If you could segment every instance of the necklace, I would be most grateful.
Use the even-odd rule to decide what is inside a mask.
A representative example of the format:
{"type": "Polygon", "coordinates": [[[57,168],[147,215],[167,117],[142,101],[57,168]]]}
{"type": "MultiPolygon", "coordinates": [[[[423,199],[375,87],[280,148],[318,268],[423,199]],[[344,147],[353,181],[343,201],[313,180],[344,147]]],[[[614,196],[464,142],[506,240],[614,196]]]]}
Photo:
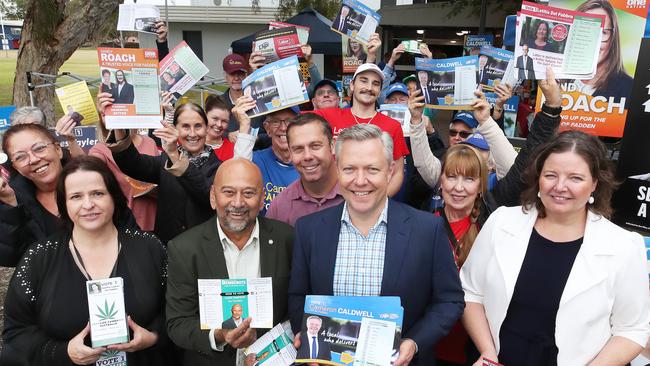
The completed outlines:
{"type": "MultiPolygon", "coordinates": [[[[365,124],[370,124],[374,118],[375,118],[378,113],[376,110],[375,113],[370,119],[367,123],[366,121],[365,124]]],[[[360,123],[354,113],[351,112],[352,115],[356,123],[356,124],[360,124],[360,123]]]]}

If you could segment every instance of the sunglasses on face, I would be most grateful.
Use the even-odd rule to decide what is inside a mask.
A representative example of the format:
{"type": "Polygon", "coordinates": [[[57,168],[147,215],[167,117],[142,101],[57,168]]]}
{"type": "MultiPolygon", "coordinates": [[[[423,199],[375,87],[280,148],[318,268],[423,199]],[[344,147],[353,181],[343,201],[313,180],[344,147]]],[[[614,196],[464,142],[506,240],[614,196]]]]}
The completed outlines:
{"type": "Polygon", "coordinates": [[[458,136],[459,134],[461,138],[465,139],[469,137],[472,133],[471,132],[454,130],[455,129],[450,129],[449,132],[449,136],[454,137],[458,136]]]}

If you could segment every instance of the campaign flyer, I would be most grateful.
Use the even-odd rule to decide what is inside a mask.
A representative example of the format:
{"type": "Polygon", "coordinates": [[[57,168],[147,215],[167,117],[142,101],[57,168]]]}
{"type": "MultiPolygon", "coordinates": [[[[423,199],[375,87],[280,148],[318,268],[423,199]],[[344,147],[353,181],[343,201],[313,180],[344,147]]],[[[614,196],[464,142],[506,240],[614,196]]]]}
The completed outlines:
{"type": "Polygon", "coordinates": [[[100,91],[110,93],[114,100],[114,104],[106,108],[104,119],[107,129],[154,128],[159,128],[163,117],[160,102],[160,87],[157,49],[111,48],[97,48],[98,54],[101,82],[100,91]]]}
{"type": "Polygon", "coordinates": [[[478,55],[480,51],[481,47],[492,46],[493,42],[493,35],[490,34],[486,35],[466,35],[464,39],[464,43],[463,56],[469,56],[478,55]]]}
{"type": "Polygon", "coordinates": [[[407,105],[401,104],[381,104],[379,110],[379,112],[384,114],[391,118],[392,118],[399,122],[402,127],[404,137],[410,137],[410,121],[411,117],[410,112],[407,105]]]}
{"type": "Polygon", "coordinates": [[[290,27],[295,27],[298,35],[299,41],[301,45],[308,44],[309,35],[310,27],[299,25],[287,23],[276,21],[270,21],[269,24],[269,30],[290,27]]]}
{"type": "MultiPolygon", "coordinates": [[[[76,126],[73,130],[77,144],[87,153],[98,142],[96,126],[76,126]]],[[[59,135],[54,128],[48,128],[54,136],[56,140],[62,148],[68,148],[68,143],[67,139],[63,136],[59,135]]]]}
{"type": "Polygon", "coordinates": [[[343,0],[341,7],[337,15],[332,24],[331,29],[341,35],[349,37],[362,44],[366,45],[379,24],[381,17],[379,14],[358,0],[343,0]]]}
{"type": "Polygon", "coordinates": [[[160,78],[161,90],[182,95],[195,85],[199,80],[209,72],[209,70],[196,55],[186,42],[182,41],[164,58],[160,62],[160,78]]]}
{"type": "Polygon", "coordinates": [[[265,58],[265,62],[268,63],[274,62],[294,55],[298,57],[304,57],[296,28],[294,27],[286,27],[282,28],[279,28],[261,31],[256,34],[253,43],[253,50],[261,53],[265,58]]]}
{"type": "Polygon", "coordinates": [[[410,53],[419,54],[421,55],[422,53],[420,49],[421,42],[420,42],[416,40],[411,40],[407,41],[402,41],[401,44],[404,45],[405,51],[406,52],[410,53]]]}
{"type": "Polygon", "coordinates": [[[342,56],[343,68],[342,66],[343,73],[354,73],[359,66],[366,62],[368,53],[367,48],[364,44],[360,43],[352,38],[342,36],[342,56]]]}
{"type": "Polygon", "coordinates": [[[155,34],[156,32],[155,24],[160,17],[160,10],[154,5],[132,3],[134,4],[120,4],[119,8],[117,28],[118,31],[135,31],[155,34]]]}
{"type": "Polygon", "coordinates": [[[255,354],[255,365],[259,366],[263,365],[268,366],[287,366],[293,364],[296,358],[297,352],[293,345],[294,337],[289,321],[277,325],[267,332],[244,351],[245,355],[255,354]]]}
{"type": "Polygon", "coordinates": [[[471,109],[471,104],[475,98],[474,92],[477,88],[477,82],[478,56],[464,56],[455,58],[441,59],[415,58],[415,63],[418,81],[417,87],[425,98],[425,103],[427,107],[435,109],[460,110],[471,109]]]}
{"type": "Polygon", "coordinates": [[[69,115],[78,125],[94,125],[99,122],[99,119],[95,104],[85,81],[80,81],[55,89],[55,93],[58,99],[64,113],[69,115]]]}
{"type": "Polygon", "coordinates": [[[478,68],[478,75],[477,79],[479,84],[483,90],[492,90],[502,82],[510,61],[514,58],[514,53],[510,51],[492,47],[482,47],[479,55],[478,68]]]}
{"type": "Polygon", "coordinates": [[[255,117],[263,115],[292,106],[304,103],[309,101],[307,90],[301,73],[297,56],[291,56],[291,57],[276,61],[261,68],[255,71],[242,81],[243,93],[252,97],[256,102],[256,106],[246,113],[251,117],[255,117]]]}
{"type": "Polygon", "coordinates": [[[303,321],[301,329],[300,346],[297,351],[296,363],[315,363],[331,365],[365,365],[388,366],[397,359],[401,335],[403,312],[399,297],[364,297],[326,296],[306,296],[303,321]]]}
{"type": "MultiPolygon", "coordinates": [[[[514,95],[505,102],[503,107],[504,119],[504,132],[507,137],[514,137],[516,128],[519,99],[519,95],[514,95]]],[[[489,92],[484,94],[489,104],[494,108],[497,98],[497,93],[489,92]]]]}
{"type": "Polygon", "coordinates": [[[251,328],[273,328],[273,305],[272,278],[256,278],[254,279],[198,279],[198,286],[200,325],[200,329],[235,329],[245,318],[252,317],[251,328]]]}
{"type": "Polygon", "coordinates": [[[123,279],[119,277],[97,280],[90,280],[86,282],[90,320],[90,327],[91,343],[93,348],[115,344],[124,343],[129,341],[129,331],[125,309],[123,285],[123,279]]]}
{"type": "Polygon", "coordinates": [[[0,134],[4,133],[10,126],[10,122],[9,117],[16,109],[16,106],[11,105],[9,106],[0,106],[0,134]]]}

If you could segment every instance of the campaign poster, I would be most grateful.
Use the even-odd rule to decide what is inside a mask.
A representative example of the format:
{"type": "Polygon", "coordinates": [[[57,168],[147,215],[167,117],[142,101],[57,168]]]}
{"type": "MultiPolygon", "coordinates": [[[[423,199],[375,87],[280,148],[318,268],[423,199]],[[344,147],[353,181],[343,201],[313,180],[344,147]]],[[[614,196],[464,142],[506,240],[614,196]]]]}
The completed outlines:
{"type": "Polygon", "coordinates": [[[481,47],[492,46],[493,42],[493,35],[490,34],[486,35],[466,35],[464,41],[464,45],[463,56],[470,56],[479,55],[481,47]]]}
{"type": "Polygon", "coordinates": [[[483,90],[492,90],[502,82],[510,61],[513,59],[514,54],[510,51],[492,47],[482,47],[479,56],[477,81],[483,90]]]}
{"type": "Polygon", "coordinates": [[[106,108],[104,120],[107,129],[152,128],[158,128],[162,119],[162,109],[160,103],[160,88],[158,54],[156,49],[112,48],[97,48],[101,81],[100,88],[101,92],[111,93],[114,100],[113,105],[106,108]]]}
{"type": "Polygon", "coordinates": [[[0,134],[3,134],[10,126],[9,116],[16,110],[16,106],[11,105],[9,106],[0,106],[0,134]]]}
{"type": "Polygon", "coordinates": [[[55,89],[55,92],[62,108],[63,112],[71,117],[75,121],[77,125],[94,125],[99,122],[99,119],[95,104],[85,81],[80,81],[55,89]]]}
{"type": "Polygon", "coordinates": [[[366,46],[353,39],[342,35],[342,51],[343,73],[354,73],[359,66],[366,62],[367,56],[368,51],[366,46]]]}
{"type": "Polygon", "coordinates": [[[358,42],[367,45],[370,38],[375,32],[380,22],[381,16],[360,1],[356,0],[343,0],[341,7],[337,15],[332,24],[331,29],[340,34],[352,38],[358,42]]]}
{"type": "Polygon", "coordinates": [[[192,87],[204,76],[210,71],[196,55],[186,42],[182,41],[164,58],[160,62],[159,67],[161,90],[182,95],[192,87]]]}
{"type": "Polygon", "coordinates": [[[471,109],[471,104],[475,99],[474,93],[477,88],[477,80],[478,60],[478,56],[466,56],[454,58],[440,59],[415,58],[416,73],[418,80],[417,87],[425,98],[425,106],[434,109],[457,110],[464,110],[471,109]]]}
{"type": "Polygon", "coordinates": [[[265,58],[265,62],[268,63],[274,62],[294,55],[300,58],[304,57],[296,27],[285,27],[283,28],[279,28],[261,31],[256,34],[253,44],[253,50],[261,53],[265,58]]]}
{"type": "MultiPolygon", "coordinates": [[[[76,142],[81,147],[84,152],[88,153],[90,149],[98,143],[96,126],[76,126],[73,130],[76,142]]],[[[62,148],[68,148],[68,142],[65,137],[60,135],[56,132],[54,128],[49,128],[50,131],[54,136],[56,140],[62,148]]]]}
{"type": "Polygon", "coordinates": [[[306,26],[287,23],[276,21],[270,21],[269,24],[269,30],[283,28],[291,27],[295,27],[299,38],[300,44],[308,44],[309,35],[310,27],[306,26]]]}
{"type": "MultiPolygon", "coordinates": [[[[590,13],[606,15],[604,30],[601,41],[595,78],[587,80],[568,80],[561,83],[563,98],[563,108],[560,130],[580,130],[593,135],[612,137],[622,137],[629,108],[630,98],[634,79],[637,69],[636,65],[641,41],[645,28],[648,9],[648,1],[605,1],[605,6],[589,5],[593,2],[581,0],[551,0],[549,5],[557,7],[590,13]]],[[[541,110],[543,94],[539,91],[535,110],[541,110]]]]}

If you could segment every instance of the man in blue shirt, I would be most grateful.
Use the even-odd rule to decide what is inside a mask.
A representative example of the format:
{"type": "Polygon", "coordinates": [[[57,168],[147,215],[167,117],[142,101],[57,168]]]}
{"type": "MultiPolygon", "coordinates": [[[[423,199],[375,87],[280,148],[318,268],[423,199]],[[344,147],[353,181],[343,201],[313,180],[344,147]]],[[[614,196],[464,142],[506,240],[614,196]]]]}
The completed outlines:
{"type": "Polygon", "coordinates": [[[264,188],[264,205],[259,215],[264,216],[273,199],[289,185],[300,177],[291,162],[291,157],[286,135],[287,128],[289,121],[299,113],[297,108],[287,108],[268,114],[264,122],[263,126],[271,140],[271,146],[262,150],[253,151],[256,138],[256,131],[251,131],[251,119],[245,112],[255,107],[256,103],[250,96],[244,95],[237,100],[232,111],[240,127],[234,150],[234,157],[243,157],[253,161],[259,168],[262,173],[264,188]]]}

